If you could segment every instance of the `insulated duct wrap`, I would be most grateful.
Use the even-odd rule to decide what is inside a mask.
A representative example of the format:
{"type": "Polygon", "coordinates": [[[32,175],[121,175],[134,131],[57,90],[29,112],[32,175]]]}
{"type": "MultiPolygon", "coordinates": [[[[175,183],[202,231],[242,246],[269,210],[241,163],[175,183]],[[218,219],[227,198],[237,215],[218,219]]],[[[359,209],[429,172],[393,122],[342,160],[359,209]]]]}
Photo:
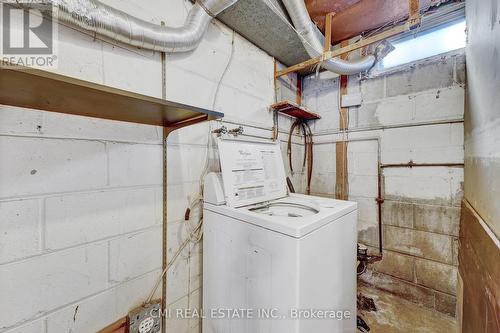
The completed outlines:
{"type": "MultiPolygon", "coordinates": [[[[297,31],[306,50],[311,58],[321,56],[323,52],[324,37],[316,26],[312,22],[303,0],[282,0],[292,21],[294,26],[297,31]]],[[[346,75],[356,74],[371,69],[375,63],[376,57],[372,55],[369,55],[354,61],[349,61],[336,58],[328,59],[321,63],[322,67],[337,74],[346,75]]]]}
{"type": "MultiPolygon", "coordinates": [[[[52,0],[47,2],[57,8],[57,18],[61,23],[75,26],[98,35],[107,37],[120,42],[141,48],[165,52],[186,52],[196,48],[204,34],[211,19],[225,9],[234,4],[237,0],[203,0],[198,0],[191,9],[182,27],[167,27],[148,22],[106,5],[97,0],[52,0]]],[[[22,8],[30,9],[30,3],[18,3],[22,8]]]]}

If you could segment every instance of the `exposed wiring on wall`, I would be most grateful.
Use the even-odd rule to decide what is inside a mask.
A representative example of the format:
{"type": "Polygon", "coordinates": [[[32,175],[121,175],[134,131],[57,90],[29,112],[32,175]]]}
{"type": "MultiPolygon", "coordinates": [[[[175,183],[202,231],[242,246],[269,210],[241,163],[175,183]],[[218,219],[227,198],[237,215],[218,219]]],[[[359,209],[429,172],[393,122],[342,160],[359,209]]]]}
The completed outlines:
{"type": "Polygon", "coordinates": [[[310,186],[312,177],[313,161],[313,136],[312,131],[310,127],[307,123],[300,119],[297,119],[291,126],[289,133],[287,145],[287,152],[289,164],[290,171],[293,176],[294,172],[292,162],[292,136],[293,132],[297,126],[301,129],[304,137],[304,148],[305,148],[303,161],[302,168],[302,172],[307,165],[306,173],[307,171],[306,186],[306,194],[310,194],[310,186]]]}
{"type": "Polygon", "coordinates": [[[231,48],[230,55],[228,59],[227,63],[223,71],[217,84],[217,86],[214,95],[212,105],[212,110],[214,110],[218,94],[223,80],[225,76],[232,61],[234,54],[234,49],[235,49],[234,45],[235,39],[235,32],[233,29],[232,31],[231,48]]]}
{"type": "Polygon", "coordinates": [[[178,249],[174,254],[159,277],[154,287],[150,293],[145,303],[150,303],[163,278],[163,277],[186,247],[190,244],[197,244],[202,240],[203,234],[203,216],[202,212],[203,198],[203,179],[208,172],[213,169],[213,165],[211,165],[212,157],[212,151],[213,143],[211,122],[210,121],[208,127],[207,152],[204,167],[199,180],[199,190],[197,194],[194,198],[189,200],[188,207],[185,216],[185,223],[184,225],[187,230],[188,236],[181,244],[178,249]],[[198,206],[200,211],[197,224],[193,227],[191,223],[191,212],[198,206]]]}
{"type": "MultiPolygon", "coordinates": [[[[212,122],[208,121],[208,135],[206,148],[207,150],[204,166],[199,179],[199,186],[198,193],[192,198],[188,198],[188,206],[185,213],[184,220],[184,225],[187,231],[187,238],[183,241],[162,272],[149,295],[145,303],[150,303],[163,278],[166,273],[183,251],[189,244],[196,244],[202,241],[203,235],[203,202],[204,178],[210,171],[219,169],[218,162],[215,166],[215,159],[213,155],[213,149],[212,122]],[[198,207],[199,211],[196,225],[193,226],[192,222],[192,212],[198,207]]],[[[217,84],[212,103],[212,109],[215,109],[216,102],[222,82],[232,61],[234,54],[235,31],[232,29],[231,47],[230,56],[217,84]]]]}

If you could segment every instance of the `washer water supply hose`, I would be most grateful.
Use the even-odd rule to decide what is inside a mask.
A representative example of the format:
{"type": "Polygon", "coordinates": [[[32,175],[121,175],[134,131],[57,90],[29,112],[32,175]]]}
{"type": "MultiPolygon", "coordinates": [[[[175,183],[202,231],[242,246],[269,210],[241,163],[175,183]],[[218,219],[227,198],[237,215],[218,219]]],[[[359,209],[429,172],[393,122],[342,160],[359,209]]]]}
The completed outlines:
{"type": "Polygon", "coordinates": [[[302,168],[306,168],[306,162],[307,164],[307,177],[306,194],[310,194],[310,186],[312,177],[313,163],[313,136],[312,131],[308,123],[298,119],[291,126],[289,133],[287,145],[287,151],[288,159],[290,170],[292,174],[294,173],[292,159],[292,134],[298,125],[302,131],[304,138],[304,156],[302,168]]]}

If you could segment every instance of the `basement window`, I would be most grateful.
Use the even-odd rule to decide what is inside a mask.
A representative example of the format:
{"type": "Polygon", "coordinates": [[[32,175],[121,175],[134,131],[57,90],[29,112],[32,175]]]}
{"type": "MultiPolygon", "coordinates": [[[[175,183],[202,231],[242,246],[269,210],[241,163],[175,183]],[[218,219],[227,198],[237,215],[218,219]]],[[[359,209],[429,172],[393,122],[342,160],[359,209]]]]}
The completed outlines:
{"type": "Polygon", "coordinates": [[[466,44],[466,28],[465,19],[460,19],[437,27],[402,38],[392,42],[395,49],[390,53],[377,65],[379,70],[387,69],[437,55],[464,48],[466,44]]]}

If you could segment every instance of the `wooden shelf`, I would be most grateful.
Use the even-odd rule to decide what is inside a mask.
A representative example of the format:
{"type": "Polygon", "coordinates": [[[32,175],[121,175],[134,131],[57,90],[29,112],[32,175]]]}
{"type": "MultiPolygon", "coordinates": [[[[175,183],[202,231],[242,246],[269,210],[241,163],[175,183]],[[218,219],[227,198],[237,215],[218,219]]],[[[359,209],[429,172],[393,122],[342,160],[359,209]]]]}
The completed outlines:
{"type": "Polygon", "coordinates": [[[177,128],[207,120],[222,118],[222,113],[168,101],[153,97],[130,92],[41,70],[17,66],[8,66],[0,69],[0,104],[85,116],[107,119],[177,128]]]}
{"type": "Polygon", "coordinates": [[[288,101],[283,101],[272,105],[271,107],[275,110],[282,114],[299,119],[306,120],[313,120],[320,119],[321,116],[308,110],[304,107],[300,106],[295,103],[288,101]]]}

